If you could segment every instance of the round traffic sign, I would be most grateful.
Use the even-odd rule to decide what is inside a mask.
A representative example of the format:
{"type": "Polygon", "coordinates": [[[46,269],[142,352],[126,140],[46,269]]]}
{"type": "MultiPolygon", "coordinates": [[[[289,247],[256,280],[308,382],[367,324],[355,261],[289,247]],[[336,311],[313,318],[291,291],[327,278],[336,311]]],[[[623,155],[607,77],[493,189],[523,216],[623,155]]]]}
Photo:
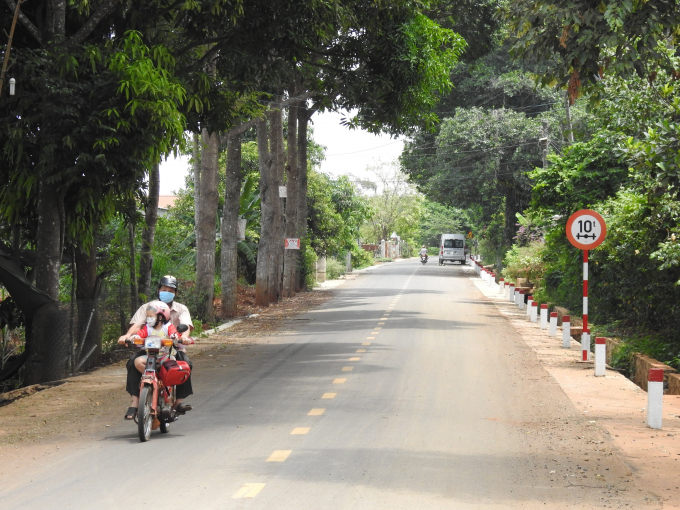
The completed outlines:
{"type": "Polygon", "coordinates": [[[568,239],[572,245],[582,250],[590,250],[595,248],[601,244],[605,238],[607,230],[605,222],[600,214],[591,210],[585,209],[576,212],[570,216],[566,226],[566,233],[568,239]]]}

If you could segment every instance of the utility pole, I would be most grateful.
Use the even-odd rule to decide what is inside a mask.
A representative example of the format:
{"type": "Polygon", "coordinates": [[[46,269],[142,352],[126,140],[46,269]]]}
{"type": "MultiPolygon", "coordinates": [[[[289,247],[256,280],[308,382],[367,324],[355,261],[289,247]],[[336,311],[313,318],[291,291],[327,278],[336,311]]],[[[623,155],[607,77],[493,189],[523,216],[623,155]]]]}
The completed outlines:
{"type": "Polygon", "coordinates": [[[575,143],[574,142],[573,129],[570,110],[570,104],[569,93],[568,90],[565,94],[566,104],[566,116],[568,128],[568,138],[571,144],[575,143]]]}
{"type": "Polygon", "coordinates": [[[25,0],[17,0],[15,9],[14,16],[9,35],[3,63],[2,70],[0,73],[0,98],[1,98],[3,89],[6,72],[9,60],[10,53],[12,44],[13,36],[19,13],[20,7],[25,0]]]}
{"type": "Polygon", "coordinates": [[[542,158],[543,168],[547,168],[548,164],[547,158],[548,154],[549,139],[548,138],[548,121],[544,119],[542,123],[543,127],[543,136],[539,139],[539,143],[542,144],[542,158]]]}

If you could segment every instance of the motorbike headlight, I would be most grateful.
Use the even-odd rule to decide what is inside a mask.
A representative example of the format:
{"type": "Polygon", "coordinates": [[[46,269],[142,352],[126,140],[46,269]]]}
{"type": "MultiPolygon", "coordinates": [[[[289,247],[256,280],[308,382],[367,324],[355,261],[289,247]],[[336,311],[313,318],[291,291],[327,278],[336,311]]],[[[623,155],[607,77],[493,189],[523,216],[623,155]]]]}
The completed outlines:
{"type": "Polygon", "coordinates": [[[157,337],[148,337],[145,342],[145,348],[150,349],[160,349],[161,345],[161,339],[157,337]]]}

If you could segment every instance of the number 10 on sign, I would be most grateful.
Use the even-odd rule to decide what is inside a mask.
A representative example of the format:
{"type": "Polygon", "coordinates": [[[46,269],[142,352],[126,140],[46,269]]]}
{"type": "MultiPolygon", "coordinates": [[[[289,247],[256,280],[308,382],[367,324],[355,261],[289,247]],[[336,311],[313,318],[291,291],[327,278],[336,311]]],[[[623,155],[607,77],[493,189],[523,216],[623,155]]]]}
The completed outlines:
{"type": "Polygon", "coordinates": [[[585,209],[577,212],[571,215],[567,223],[566,230],[567,237],[571,244],[577,248],[583,250],[583,330],[581,343],[582,347],[582,361],[588,361],[590,349],[590,331],[588,327],[588,251],[597,247],[602,243],[606,235],[606,225],[604,220],[600,214],[594,211],[585,209]]]}

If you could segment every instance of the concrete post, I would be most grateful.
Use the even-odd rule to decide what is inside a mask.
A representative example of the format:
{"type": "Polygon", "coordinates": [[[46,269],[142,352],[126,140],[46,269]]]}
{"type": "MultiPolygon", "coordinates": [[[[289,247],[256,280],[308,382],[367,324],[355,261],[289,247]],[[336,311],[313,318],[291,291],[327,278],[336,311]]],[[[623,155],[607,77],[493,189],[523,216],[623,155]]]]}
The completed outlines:
{"type": "Polygon", "coordinates": [[[648,394],[647,417],[647,424],[650,428],[659,430],[662,429],[663,388],[664,373],[662,368],[650,368],[648,375],[648,394]]]}
{"type": "Polygon", "coordinates": [[[499,292],[497,293],[502,294],[505,290],[505,283],[503,278],[502,277],[499,281],[499,292]]]}
{"type": "Polygon", "coordinates": [[[524,298],[525,292],[523,289],[519,291],[519,301],[518,305],[520,310],[524,310],[525,308],[525,302],[524,298]]]}
{"type": "Polygon", "coordinates": [[[550,337],[554,337],[556,336],[557,324],[558,313],[556,312],[551,312],[550,314],[549,327],[549,335],[550,337]]]}
{"type": "Polygon", "coordinates": [[[514,284],[510,284],[509,291],[509,293],[507,297],[509,301],[514,302],[515,298],[515,286],[514,284]]]}
{"type": "Polygon", "coordinates": [[[595,342],[595,364],[594,369],[595,371],[594,375],[597,377],[601,377],[605,376],[606,366],[606,342],[605,338],[601,337],[596,337],[595,342]]]}
{"type": "Polygon", "coordinates": [[[532,301],[530,318],[531,322],[537,322],[538,318],[538,308],[537,303],[536,301],[532,301]]]}
{"type": "Polygon", "coordinates": [[[548,327],[548,305],[544,303],[545,304],[541,304],[540,317],[540,328],[543,329],[547,329],[548,327]]]}
{"type": "Polygon", "coordinates": [[[319,257],[317,261],[317,282],[322,283],[326,281],[326,258],[325,256],[323,257],[319,257]]]}
{"type": "Polygon", "coordinates": [[[562,320],[562,344],[563,348],[571,349],[570,320],[570,316],[566,315],[563,315],[562,320]]]}
{"type": "Polygon", "coordinates": [[[527,299],[527,306],[526,315],[529,316],[531,315],[531,309],[533,300],[533,296],[529,296],[527,299]]]}
{"type": "Polygon", "coordinates": [[[519,307],[520,297],[520,290],[518,290],[516,289],[514,293],[514,304],[519,307]]]}

